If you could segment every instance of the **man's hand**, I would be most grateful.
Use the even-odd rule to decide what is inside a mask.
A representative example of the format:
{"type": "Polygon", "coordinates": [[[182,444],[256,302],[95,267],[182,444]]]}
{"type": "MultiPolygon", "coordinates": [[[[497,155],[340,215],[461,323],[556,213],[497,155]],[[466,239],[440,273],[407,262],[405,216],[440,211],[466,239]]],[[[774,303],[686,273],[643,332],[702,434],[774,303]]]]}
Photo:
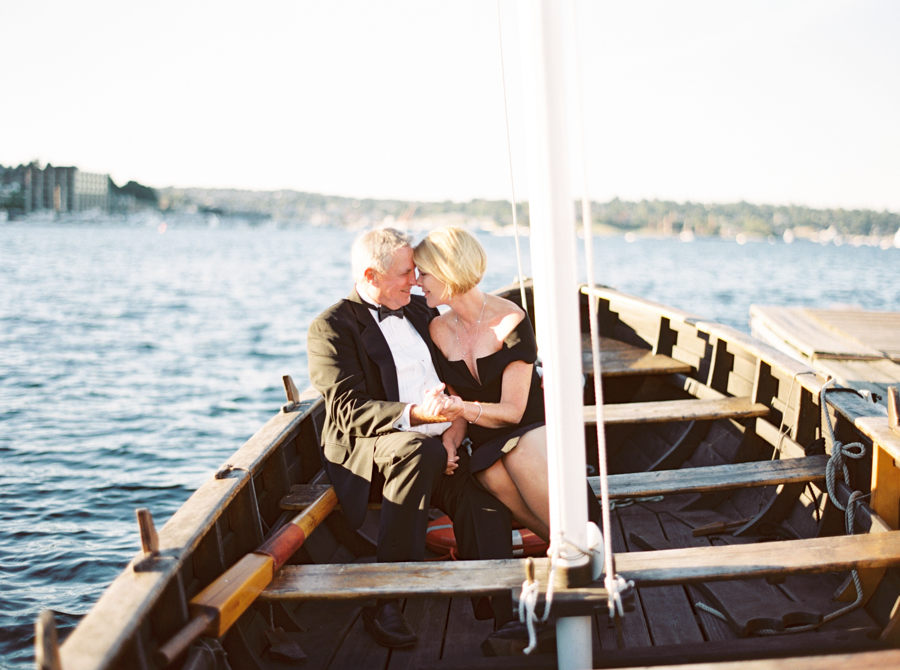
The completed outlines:
{"type": "Polygon", "coordinates": [[[457,454],[457,448],[453,441],[448,439],[444,438],[443,443],[448,455],[448,459],[447,466],[444,473],[446,475],[452,475],[458,467],[459,458],[457,454]]]}

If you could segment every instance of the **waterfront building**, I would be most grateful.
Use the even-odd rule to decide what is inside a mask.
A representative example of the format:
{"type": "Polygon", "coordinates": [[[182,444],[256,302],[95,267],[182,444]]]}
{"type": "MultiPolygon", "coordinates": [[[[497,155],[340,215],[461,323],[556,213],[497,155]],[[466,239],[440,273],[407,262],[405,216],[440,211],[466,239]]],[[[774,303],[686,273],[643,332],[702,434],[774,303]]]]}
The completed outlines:
{"type": "Polygon", "coordinates": [[[0,206],[5,205],[12,209],[20,209],[24,214],[44,210],[62,213],[97,209],[109,212],[111,203],[109,179],[109,175],[84,172],[73,166],[53,166],[49,164],[42,169],[36,161],[29,164],[1,170],[7,202],[0,202],[0,206]]]}

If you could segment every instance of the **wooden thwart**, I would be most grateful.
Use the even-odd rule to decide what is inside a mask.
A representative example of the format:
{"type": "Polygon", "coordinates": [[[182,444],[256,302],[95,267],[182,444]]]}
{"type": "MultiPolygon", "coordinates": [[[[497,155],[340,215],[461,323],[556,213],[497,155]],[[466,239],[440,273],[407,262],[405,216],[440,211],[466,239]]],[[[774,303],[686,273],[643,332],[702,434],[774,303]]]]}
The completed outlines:
{"type": "MultiPolygon", "coordinates": [[[[828,458],[827,454],[806,457],[692,468],[612,475],[608,477],[611,499],[690,493],[706,493],[716,491],[795,483],[824,481],[828,458]]],[[[305,509],[329,489],[329,485],[295,485],[280,503],[282,509],[296,511],[305,509]]],[[[601,494],[599,477],[587,477],[595,495],[599,498],[601,494]]]]}
{"type": "MultiPolygon", "coordinates": [[[[744,463],[639,473],[609,475],[610,498],[615,499],[644,496],[652,496],[679,493],[705,493],[714,491],[824,480],[828,459],[827,455],[816,455],[807,457],[770,461],[757,461],[744,463]]],[[[600,496],[600,477],[588,477],[589,482],[595,495],[600,496]]]]}
{"type": "MultiPolygon", "coordinates": [[[[740,545],[731,545],[616,554],[617,574],[641,587],[840,571],[900,565],[900,530],[892,532],[740,545]]],[[[362,599],[376,597],[393,597],[485,595],[521,588],[525,573],[525,560],[506,559],[502,560],[287,566],[281,568],[260,598],[272,600],[362,599]]],[[[542,587],[546,585],[550,559],[535,559],[536,577],[542,587]]],[[[576,589],[590,596],[597,588],[576,589]]]]}
{"type": "MultiPolygon", "coordinates": [[[[748,397],[727,397],[718,399],[696,399],[616,404],[603,405],[603,417],[605,425],[620,424],[651,423],[681,421],[697,421],[723,419],[742,419],[767,416],[770,408],[760,403],[755,403],[748,397]]],[[[596,424],[596,406],[584,406],[584,419],[586,424],[596,424]]]]}

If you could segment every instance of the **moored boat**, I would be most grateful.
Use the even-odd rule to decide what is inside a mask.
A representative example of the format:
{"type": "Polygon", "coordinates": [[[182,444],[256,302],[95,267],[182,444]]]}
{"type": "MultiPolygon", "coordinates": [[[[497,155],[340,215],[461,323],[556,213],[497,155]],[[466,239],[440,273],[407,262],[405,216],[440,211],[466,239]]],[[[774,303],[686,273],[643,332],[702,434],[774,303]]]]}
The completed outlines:
{"type": "Polygon", "coordinates": [[[821,309],[796,307],[750,305],[750,327],[753,335],[789,355],[810,365],[824,375],[833,377],[843,386],[856,389],[876,402],[886,403],[890,386],[900,386],[900,313],[864,310],[852,307],[821,309]]]}
{"type": "MultiPolygon", "coordinates": [[[[897,530],[900,513],[900,429],[895,416],[851,391],[828,388],[814,370],[737,331],[609,288],[580,292],[582,316],[589,310],[588,292],[598,298],[610,495],[614,503],[610,536],[619,575],[637,584],[630,611],[610,623],[602,585],[556,591],[552,613],[592,611],[594,667],[610,667],[830,655],[834,664],[852,652],[876,653],[896,663],[900,550],[897,530]],[[839,465],[834,483],[827,485],[827,460],[855,442],[866,450],[860,459],[846,452],[847,482],[839,465]],[[854,490],[870,496],[853,502],[854,536],[846,535],[843,512],[854,490]],[[858,599],[847,569],[859,567],[860,603],[841,617],[829,618],[858,599]]],[[[554,653],[537,653],[527,658],[483,658],[478,647],[490,624],[473,618],[467,596],[520,588],[525,572],[524,560],[396,564],[389,570],[372,562],[378,511],[375,505],[362,529],[351,532],[338,509],[328,513],[269,583],[242,597],[233,625],[222,631],[207,621],[169,668],[282,668],[306,659],[303,667],[557,667],[554,653]],[[405,610],[421,640],[414,649],[389,651],[374,644],[364,632],[359,614],[362,600],[387,593],[406,597],[405,610]]],[[[313,389],[300,393],[287,381],[288,402],[156,533],[142,514],[144,551],[134,558],[57,652],[61,668],[161,668],[160,654],[198,615],[197,597],[225,572],[259,548],[328,489],[321,467],[318,434],[325,408],[313,389]]],[[[585,384],[585,423],[589,468],[596,467],[593,390],[585,384]]],[[[51,668],[57,655],[46,621],[38,659],[51,668]]],[[[548,559],[536,560],[537,580],[546,587],[548,559]]],[[[590,378],[589,349],[584,348],[585,374],[590,378]]],[[[519,292],[512,288],[500,292],[515,301],[519,292]]]]}

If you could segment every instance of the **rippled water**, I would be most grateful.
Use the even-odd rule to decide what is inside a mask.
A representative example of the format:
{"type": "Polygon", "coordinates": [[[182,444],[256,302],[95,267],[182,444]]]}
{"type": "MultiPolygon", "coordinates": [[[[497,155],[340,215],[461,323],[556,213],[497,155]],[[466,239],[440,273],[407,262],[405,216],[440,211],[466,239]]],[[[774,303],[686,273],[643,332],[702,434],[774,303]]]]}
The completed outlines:
{"type": "MultiPolygon", "coordinates": [[[[300,388],[308,385],[304,349],[308,322],[320,311],[350,290],[348,251],[354,234],[341,229],[309,227],[208,229],[170,219],[164,235],[154,226],[0,224],[0,654],[0,668],[32,668],[33,620],[42,609],[54,609],[63,635],[82,616],[139,548],[134,508],[149,507],[159,527],[209,475],[284,403],[281,374],[291,374],[300,388]]],[[[739,245],[721,240],[700,240],[686,245],[673,240],[602,238],[597,243],[597,281],[746,330],[750,303],[820,306],[843,303],[879,310],[900,311],[900,249],[822,247],[808,243],[739,245]]],[[[513,238],[481,236],[492,261],[484,285],[490,289],[508,283],[517,272],[513,238]]],[[[525,270],[529,275],[528,240],[524,240],[525,270]]]]}

